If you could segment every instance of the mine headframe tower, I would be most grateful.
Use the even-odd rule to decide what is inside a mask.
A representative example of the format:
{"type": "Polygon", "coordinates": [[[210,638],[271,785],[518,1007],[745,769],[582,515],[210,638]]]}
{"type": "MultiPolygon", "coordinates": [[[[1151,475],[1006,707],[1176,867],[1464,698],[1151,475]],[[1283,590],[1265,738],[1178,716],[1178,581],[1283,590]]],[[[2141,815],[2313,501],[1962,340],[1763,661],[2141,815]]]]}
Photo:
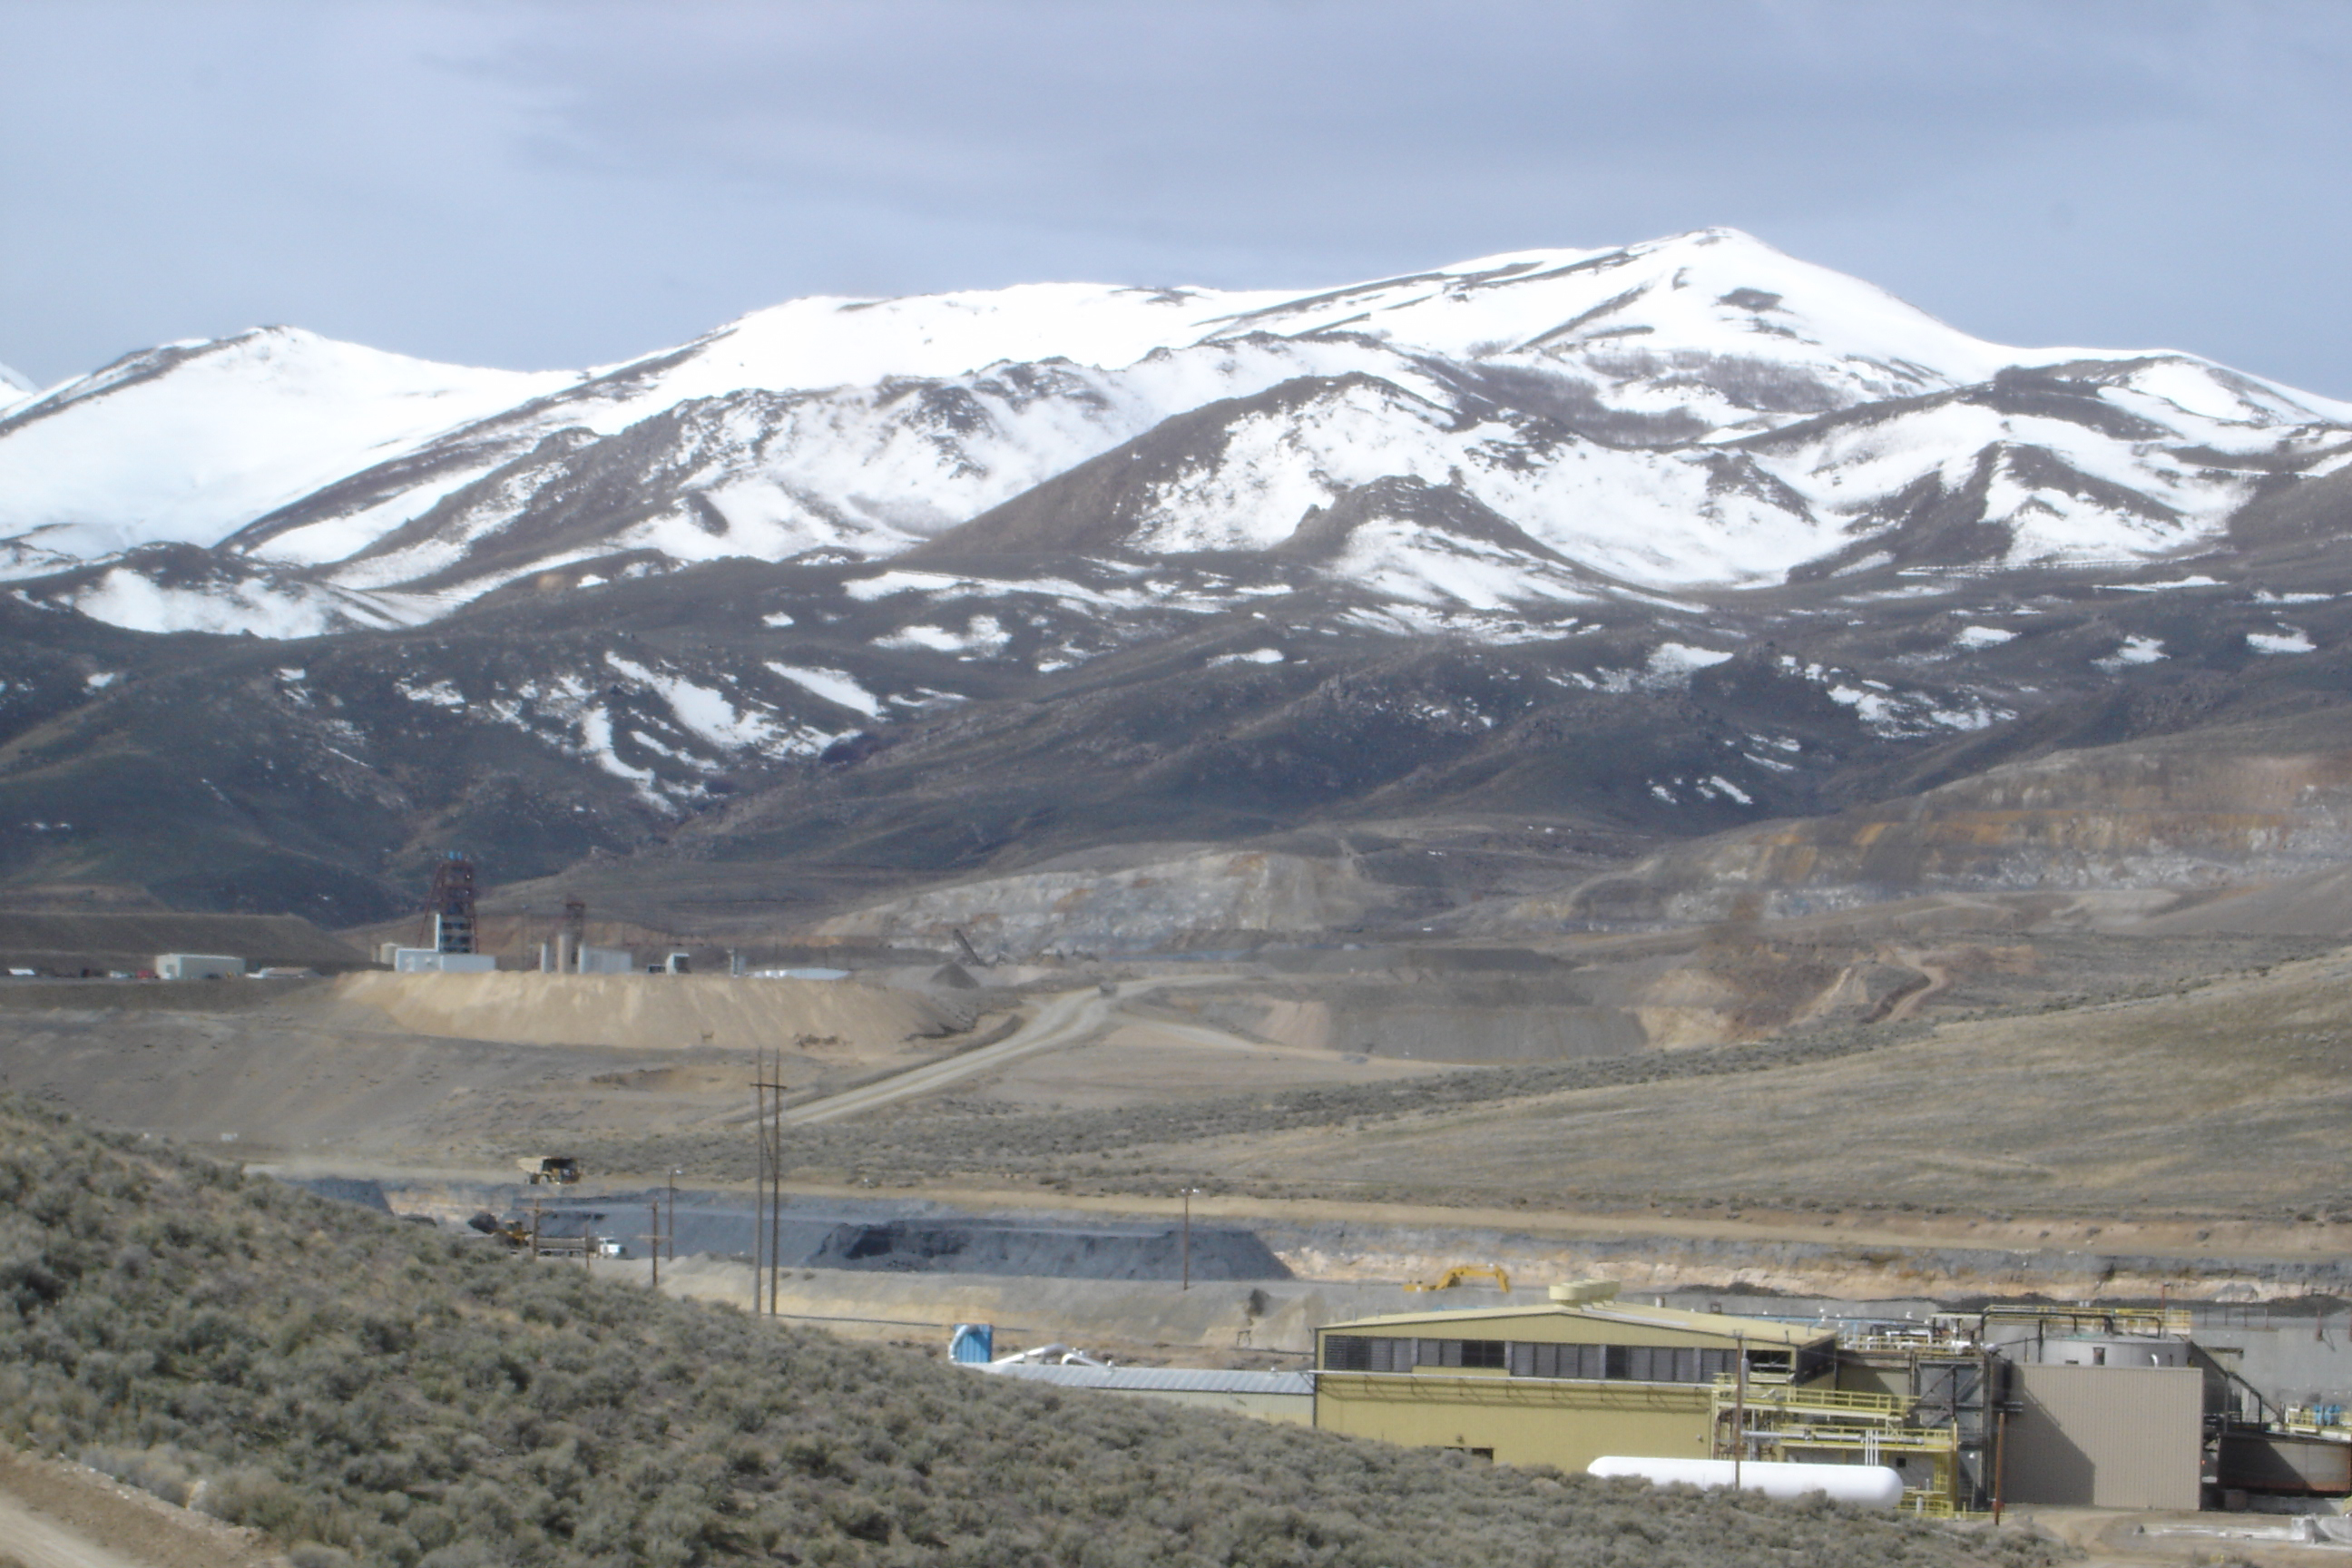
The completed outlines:
{"type": "Polygon", "coordinates": [[[469,954],[478,951],[476,914],[476,872],[474,864],[462,852],[449,851],[436,866],[428,903],[433,924],[433,947],[436,952],[469,954]]]}

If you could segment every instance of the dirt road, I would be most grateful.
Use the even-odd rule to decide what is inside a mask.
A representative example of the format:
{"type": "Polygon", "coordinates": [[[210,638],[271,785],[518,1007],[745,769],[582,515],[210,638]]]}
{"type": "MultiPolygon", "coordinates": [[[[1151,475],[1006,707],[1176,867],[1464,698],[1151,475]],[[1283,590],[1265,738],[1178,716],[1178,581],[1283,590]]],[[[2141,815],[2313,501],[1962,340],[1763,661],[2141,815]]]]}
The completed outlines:
{"type": "MultiPolygon", "coordinates": [[[[1114,1024],[1123,1002],[1179,986],[1216,984],[1231,978],[1221,973],[1129,982],[1108,991],[1097,987],[1059,994],[1046,1002],[1029,1023],[1003,1041],[796,1107],[784,1114],[787,1122],[803,1125],[833,1121],[902,1100],[929,1094],[1030,1056],[1086,1043],[1114,1024]]],[[[1154,1027],[1188,1037],[1194,1044],[1261,1052],[1277,1048],[1200,1025],[1152,1021],[1154,1027]]]]}
{"type": "Polygon", "coordinates": [[[21,1563],[26,1568],[284,1568],[285,1562],[257,1535],[172,1506],[79,1466],[0,1448],[0,1562],[21,1563]]]}
{"type": "Polygon", "coordinates": [[[1948,967],[1928,962],[1910,952],[1899,952],[1896,956],[1898,961],[1915,969],[1924,981],[1923,984],[1905,989],[1890,999],[1891,1004],[1879,1021],[1885,1022],[1902,1022],[1914,1016],[1923,1004],[1950,989],[1955,978],[1948,967]]]}
{"type": "Polygon", "coordinates": [[[29,1568],[149,1568],[148,1563],[112,1552],[79,1532],[27,1508],[5,1492],[0,1492],[0,1556],[12,1557],[29,1568]]]}
{"type": "Polygon", "coordinates": [[[1027,1056],[1076,1044],[1105,1026],[1118,998],[1097,988],[1060,994],[1045,1003],[1033,1020],[1004,1040],[787,1110],[784,1120],[796,1125],[829,1122],[901,1100],[929,1093],[1027,1056]]]}

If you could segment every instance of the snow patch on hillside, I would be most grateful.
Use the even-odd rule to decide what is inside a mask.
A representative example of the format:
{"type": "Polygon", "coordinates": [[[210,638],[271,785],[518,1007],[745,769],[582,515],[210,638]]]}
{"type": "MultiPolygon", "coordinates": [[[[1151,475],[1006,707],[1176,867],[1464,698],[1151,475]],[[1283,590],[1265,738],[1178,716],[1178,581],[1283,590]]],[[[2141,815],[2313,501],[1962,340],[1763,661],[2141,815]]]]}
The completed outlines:
{"type": "Polygon", "coordinates": [[[878,647],[943,653],[964,658],[988,656],[1003,651],[1012,637],[993,616],[977,615],[961,630],[926,624],[913,625],[875,640],[878,647]]]}
{"type": "Polygon", "coordinates": [[[2095,667],[2112,672],[2132,666],[2158,662],[2165,658],[2161,640],[2151,636],[2129,635],[2110,656],[2093,661],[2095,667]]]}
{"type": "Polygon", "coordinates": [[[93,619],[129,630],[159,634],[198,632],[226,636],[245,634],[273,639],[304,638],[362,627],[394,625],[394,616],[335,589],[300,584],[278,584],[253,579],[193,587],[167,586],[127,568],[116,567],[85,589],[58,596],[60,601],[93,619]]]}
{"type": "Polygon", "coordinates": [[[1383,519],[1360,525],[1349,536],[1348,546],[1327,568],[1332,575],[1361,585],[1383,596],[1431,606],[1458,606],[1496,612],[1543,604],[1589,601],[1596,595],[1575,573],[1553,562],[1485,541],[1426,530],[1406,520],[1383,519]]]}
{"type": "Polygon", "coordinates": [[[846,672],[828,668],[799,667],[769,660],[765,668],[828,701],[872,719],[881,712],[881,700],[846,672]]]}
{"type": "Polygon", "coordinates": [[[42,527],[47,546],[94,556],[159,541],[213,543],[252,520],[407,446],[555,389],[575,379],[569,373],[525,374],[442,365],[332,341],[293,329],[259,329],[216,342],[153,351],[14,405],[0,421],[0,535],[42,527]]]}

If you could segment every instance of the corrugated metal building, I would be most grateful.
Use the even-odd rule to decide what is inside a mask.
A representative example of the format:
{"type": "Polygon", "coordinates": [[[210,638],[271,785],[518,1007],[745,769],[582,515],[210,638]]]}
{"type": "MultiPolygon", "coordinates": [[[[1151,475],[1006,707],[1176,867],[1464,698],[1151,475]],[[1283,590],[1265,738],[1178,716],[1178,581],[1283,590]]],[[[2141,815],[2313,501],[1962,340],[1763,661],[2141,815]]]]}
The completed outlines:
{"type": "Polygon", "coordinates": [[[1580,1470],[1602,1454],[1705,1458],[1713,1451],[1715,1385],[1746,1363],[1747,1377],[1759,1384],[1829,1383],[1836,1367],[1835,1333],[1826,1327],[1622,1304],[1604,1298],[1524,1307],[1393,1314],[1318,1329],[1314,1424],[1320,1427],[1401,1443],[1462,1449],[1499,1461],[1580,1470]]]}
{"type": "Polygon", "coordinates": [[[2005,1500],[2012,1503],[2133,1509],[2196,1510],[2200,1507],[2205,1374],[2196,1367],[2048,1363],[2017,1364],[2010,1371],[2012,1409],[2002,1442],[2000,1487],[2005,1500]]]}

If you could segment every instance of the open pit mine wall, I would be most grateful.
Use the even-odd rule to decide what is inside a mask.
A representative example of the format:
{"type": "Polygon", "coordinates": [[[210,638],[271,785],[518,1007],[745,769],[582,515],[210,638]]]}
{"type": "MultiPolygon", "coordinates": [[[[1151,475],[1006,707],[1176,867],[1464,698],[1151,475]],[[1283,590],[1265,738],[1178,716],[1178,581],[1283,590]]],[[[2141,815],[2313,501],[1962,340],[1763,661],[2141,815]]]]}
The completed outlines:
{"type": "MultiPolygon", "coordinates": [[[[1823,817],[1769,823],[1675,845],[1644,861],[1556,894],[1487,900],[1456,913],[1463,928],[1499,941],[1601,927],[1675,925],[1812,913],[1933,892],[2185,888],[2301,876],[2352,862],[2352,731],[2345,721],[2323,714],[2290,724],[2261,723],[2037,756],[1888,801],[1823,817]]],[[[1365,928],[1399,915],[1401,889],[1369,879],[1351,857],[1202,850],[1120,868],[1053,869],[934,888],[829,920],[802,934],[811,942],[894,943],[948,950],[961,931],[990,957],[1076,952],[1128,956],[1286,942],[1365,928]]]]}
{"type": "Polygon", "coordinates": [[[1625,871],[1597,878],[1566,898],[1524,900],[1486,914],[1486,922],[1685,923],[1815,913],[1924,892],[2183,887],[2299,876],[2352,861],[2352,749],[2249,754],[2214,746],[2137,746],[2064,753],[2001,768],[1917,795],[1832,816],[1771,825],[1676,846],[1625,871]]]}
{"type": "Polygon", "coordinates": [[[1387,893],[1360,875],[1352,861],[1260,851],[1216,852],[1185,856],[1129,868],[1040,871],[926,890],[821,922],[806,933],[809,940],[951,950],[960,931],[987,957],[1022,958],[1054,952],[1113,955],[1190,949],[1343,930],[1360,924],[1387,893]]]}

